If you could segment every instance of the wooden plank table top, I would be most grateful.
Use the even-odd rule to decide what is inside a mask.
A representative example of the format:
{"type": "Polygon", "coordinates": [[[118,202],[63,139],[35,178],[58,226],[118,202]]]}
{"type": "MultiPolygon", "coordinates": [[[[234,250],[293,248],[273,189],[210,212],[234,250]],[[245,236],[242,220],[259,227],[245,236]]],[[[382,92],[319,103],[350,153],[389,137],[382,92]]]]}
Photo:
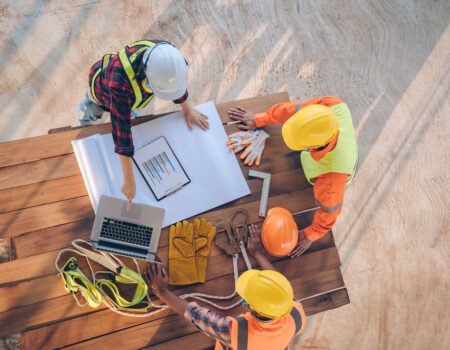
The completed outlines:
{"type": "MultiPolygon", "coordinates": [[[[206,349],[215,344],[213,340],[201,334],[181,317],[169,310],[144,318],[125,317],[115,314],[102,305],[96,309],[78,307],[71,296],[65,290],[54,264],[58,252],[69,245],[76,238],[89,239],[94,217],[92,207],[71,144],[71,140],[99,133],[110,133],[110,124],[104,124],[81,128],[73,128],[43,136],[8,142],[0,143],[0,298],[0,337],[21,332],[21,341],[23,349],[51,349],[55,348],[86,349],[100,348],[119,349],[176,349],[184,346],[188,349],[206,349]]],[[[348,304],[349,300],[340,269],[340,260],[331,231],[321,239],[313,244],[305,254],[295,259],[271,258],[276,268],[291,280],[296,298],[302,300],[307,316],[348,304]]],[[[282,206],[292,212],[300,229],[310,224],[316,207],[311,186],[307,182],[302,172],[298,152],[292,152],[284,145],[279,124],[263,128],[272,136],[267,140],[260,167],[251,168],[272,174],[268,207],[282,206]]],[[[234,281],[231,259],[213,244],[208,265],[206,283],[174,288],[177,294],[196,292],[227,295],[233,291],[234,281]]],[[[263,180],[247,176],[248,167],[240,164],[252,194],[197,216],[206,218],[215,223],[229,220],[237,208],[245,208],[249,213],[249,223],[262,224],[258,211],[263,180]]],[[[230,107],[239,105],[255,112],[264,112],[273,104],[290,100],[287,92],[219,104],[216,107],[228,134],[238,130],[236,124],[231,124],[227,112],[230,107]]],[[[168,259],[168,228],[161,232],[158,254],[166,264],[168,259]]],[[[134,120],[132,124],[139,124],[161,116],[149,116],[134,120]]],[[[240,306],[225,313],[234,316],[244,311],[240,306]]],[[[243,259],[239,258],[239,271],[245,271],[243,259]]],[[[86,268],[85,262],[80,261],[81,269],[86,268]]],[[[253,266],[258,265],[251,258],[253,266]]]]}

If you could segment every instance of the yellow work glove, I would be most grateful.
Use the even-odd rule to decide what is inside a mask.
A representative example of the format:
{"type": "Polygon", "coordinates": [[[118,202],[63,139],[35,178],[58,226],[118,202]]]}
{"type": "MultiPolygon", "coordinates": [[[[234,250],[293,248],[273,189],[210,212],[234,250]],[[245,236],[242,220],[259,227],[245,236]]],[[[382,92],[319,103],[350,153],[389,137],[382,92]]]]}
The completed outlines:
{"type": "Polygon", "coordinates": [[[179,222],[177,224],[170,227],[169,238],[169,284],[176,285],[184,285],[196,283],[198,279],[196,270],[195,255],[193,240],[193,225],[184,220],[183,223],[179,222]]]}
{"type": "Polygon", "coordinates": [[[204,218],[200,219],[202,220],[195,219],[193,227],[194,237],[195,260],[198,282],[204,283],[206,279],[206,271],[208,260],[210,253],[212,243],[216,232],[216,228],[209,222],[204,218]]]}

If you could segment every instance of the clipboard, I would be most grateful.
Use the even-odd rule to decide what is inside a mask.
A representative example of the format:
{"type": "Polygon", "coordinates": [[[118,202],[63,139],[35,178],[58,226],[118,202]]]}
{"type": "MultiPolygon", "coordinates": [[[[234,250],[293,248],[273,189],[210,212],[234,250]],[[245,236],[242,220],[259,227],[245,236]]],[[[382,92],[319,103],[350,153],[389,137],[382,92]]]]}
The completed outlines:
{"type": "Polygon", "coordinates": [[[141,175],[155,197],[157,202],[178,191],[191,182],[182,165],[170,146],[167,140],[164,136],[160,136],[136,151],[132,158],[141,175]]]}

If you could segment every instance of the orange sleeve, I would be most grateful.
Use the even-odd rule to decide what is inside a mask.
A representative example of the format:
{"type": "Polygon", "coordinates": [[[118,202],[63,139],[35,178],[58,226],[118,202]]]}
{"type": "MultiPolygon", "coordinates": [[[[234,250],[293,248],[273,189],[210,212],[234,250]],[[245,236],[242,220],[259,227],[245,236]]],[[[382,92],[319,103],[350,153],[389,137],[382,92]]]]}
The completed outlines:
{"type": "Polygon", "coordinates": [[[296,105],[301,102],[299,101],[295,102],[281,103],[274,105],[265,113],[260,113],[255,115],[255,121],[256,127],[261,127],[265,125],[272,124],[282,124],[287,120],[296,112],[294,112],[296,105]]]}
{"type": "Polygon", "coordinates": [[[333,226],[342,209],[346,182],[349,174],[331,172],[316,177],[313,189],[316,202],[321,208],[315,214],[314,219],[311,225],[304,229],[305,234],[308,239],[312,241],[315,241],[319,239],[329,231],[333,226]]]}
{"type": "Polygon", "coordinates": [[[255,114],[255,121],[256,127],[261,127],[270,124],[282,124],[292,116],[293,116],[296,111],[297,104],[301,104],[297,110],[313,104],[320,104],[328,107],[344,102],[336,97],[329,96],[325,96],[312,99],[304,102],[300,101],[281,103],[275,105],[269,108],[268,112],[255,114]]]}

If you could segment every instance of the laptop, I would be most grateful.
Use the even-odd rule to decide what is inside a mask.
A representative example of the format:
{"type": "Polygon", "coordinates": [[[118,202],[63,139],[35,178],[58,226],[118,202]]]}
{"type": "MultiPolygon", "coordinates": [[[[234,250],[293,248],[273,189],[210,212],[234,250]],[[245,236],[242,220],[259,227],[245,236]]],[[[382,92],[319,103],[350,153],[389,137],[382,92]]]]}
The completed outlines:
{"type": "Polygon", "coordinates": [[[103,195],[100,199],[91,235],[91,242],[94,249],[97,250],[115,254],[149,261],[159,263],[163,263],[156,254],[160,236],[165,210],[161,208],[136,203],[132,203],[130,210],[127,211],[128,201],[103,195]]]}

